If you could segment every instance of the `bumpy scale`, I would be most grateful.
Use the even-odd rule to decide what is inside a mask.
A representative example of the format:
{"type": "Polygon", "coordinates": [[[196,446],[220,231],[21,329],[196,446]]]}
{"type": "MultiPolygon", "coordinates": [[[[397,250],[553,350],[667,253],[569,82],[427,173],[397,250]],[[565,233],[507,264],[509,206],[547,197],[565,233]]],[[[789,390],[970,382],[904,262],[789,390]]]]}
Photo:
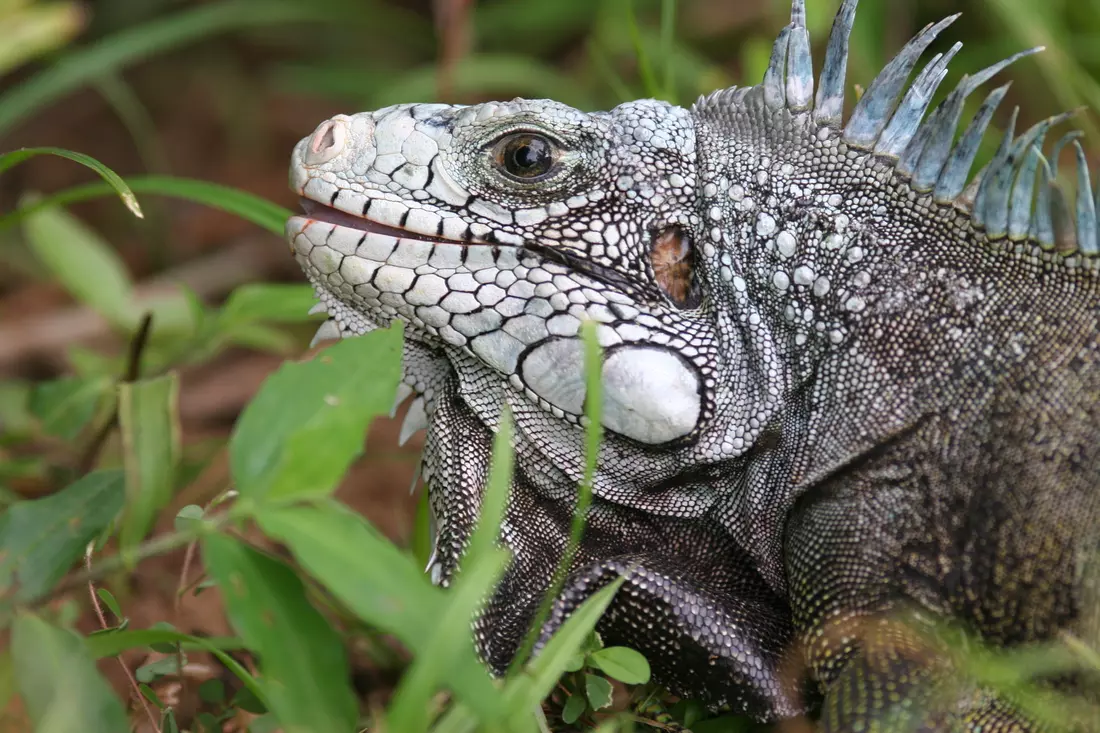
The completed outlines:
{"type": "Polygon", "coordinates": [[[545,99],[462,106],[409,104],[327,120],[295,148],[290,177],[306,211],[287,222],[287,239],[330,316],[318,338],[351,337],[398,318],[406,324],[404,383],[416,396],[402,437],[427,427],[423,466],[436,526],[432,579],[448,584],[477,515],[495,428],[503,404],[515,415],[517,465],[502,536],[515,561],[474,626],[482,654],[498,670],[513,656],[565,545],[583,460],[582,320],[594,320],[604,349],[604,428],[588,531],[544,638],[592,591],[624,572],[629,579],[600,625],[605,638],[645,652],[657,679],[678,693],[765,719],[794,715],[807,705],[784,671],[804,667],[823,697],[821,723],[826,730],[869,730],[903,722],[986,731],[1030,728],[1009,702],[960,681],[911,629],[938,619],[956,619],[991,643],[1013,646],[1078,630],[1090,612],[1086,564],[1098,549],[1100,369],[1097,205],[1079,143],[1067,135],[1044,158],[1042,141],[1061,116],[1014,136],[1015,114],[993,162],[971,178],[979,143],[1007,88],[995,89],[958,137],[965,99],[1023,53],[964,79],[930,114],[926,112],[958,46],[932,58],[908,85],[921,56],[954,17],[922,30],[883,70],[843,122],[847,48],[857,2],[842,2],[815,87],[803,0],[796,0],[761,86],[716,91],[687,109],[647,99],[591,115],[545,99]],[[1080,191],[1074,202],[1057,184],[1058,155],[1072,143],[1080,191]]]}

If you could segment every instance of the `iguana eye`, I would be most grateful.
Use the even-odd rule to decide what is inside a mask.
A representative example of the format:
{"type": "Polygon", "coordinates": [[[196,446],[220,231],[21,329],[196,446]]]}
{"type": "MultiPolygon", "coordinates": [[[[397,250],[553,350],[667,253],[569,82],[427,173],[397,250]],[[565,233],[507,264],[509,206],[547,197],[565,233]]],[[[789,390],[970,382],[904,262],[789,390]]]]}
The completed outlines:
{"type": "Polygon", "coordinates": [[[493,149],[493,156],[497,164],[510,176],[525,181],[532,181],[540,179],[550,172],[559,156],[555,143],[545,136],[523,132],[507,135],[497,142],[493,149]]]}

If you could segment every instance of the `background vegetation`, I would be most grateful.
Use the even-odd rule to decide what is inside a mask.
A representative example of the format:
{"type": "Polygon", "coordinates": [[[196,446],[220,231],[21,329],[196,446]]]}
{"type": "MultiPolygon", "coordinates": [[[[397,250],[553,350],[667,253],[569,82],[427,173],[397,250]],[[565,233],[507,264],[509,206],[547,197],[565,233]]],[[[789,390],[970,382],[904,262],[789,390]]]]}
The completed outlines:
{"type": "MultiPolygon", "coordinates": [[[[387,417],[396,383],[400,333],[386,331],[331,347],[319,358],[299,362],[317,322],[307,314],[313,298],[278,237],[293,198],[285,184],[290,147],[326,116],[407,101],[548,97],[595,110],[643,95],[685,103],[718,87],[759,81],[788,0],[210,0],[0,0],[0,636],[0,730],[47,731],[336,731],[385,725],[391,730],[528,730],[572,724],[627,728],[668,698],[645,684],[649,667],[627,649],[604,649],[589,633],[603,595],[522,673],[495,687],[478,667],[467,638],[469,613],[503,568],[489,515],[455,589],[444,595],[420,573],[428,551],[424,492],[408,496],[420,440],[397,446],[397,421],[387,417]]],[[[973,71],[1028,45],[1047,45],[1047,53],[1013,67],[1010,101],[1021,105],[1024,123],[1082,104],[1100,111],[1100,0],[862,0],[849,76],[863,86],[915,30],[952,12],[965,11],[945,40],[967,42],[952,68],[973,71]]],[[[978,654],[972,671],[1020,692],[1037,658],[1012,666],[978,654]]],[[[750,723],[727,716],[700,723],[698,706],[680,701],[670,711],[699,730],[745,730],[750,723]]],[[[839,0],[810,0],[810,26],[819,50],[839,0]]],[[[510,459],[503,450],[495,460],[489,514],[501,508],[510,459]]],[[[1088,112],[1077,120],[1095,150],[1097,118],[1088,112]]]]}

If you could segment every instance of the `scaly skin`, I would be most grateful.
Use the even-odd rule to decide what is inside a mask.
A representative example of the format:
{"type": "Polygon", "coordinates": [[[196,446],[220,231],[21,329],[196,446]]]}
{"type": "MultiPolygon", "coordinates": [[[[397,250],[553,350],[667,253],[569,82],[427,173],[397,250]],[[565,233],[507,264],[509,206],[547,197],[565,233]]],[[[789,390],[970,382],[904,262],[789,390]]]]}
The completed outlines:
{"type": "Polygon", "coordinates": [[[475,627],[480,649],[495,670],[507,666],[535,612],[566,542],[583,459],[581,319],[596,320],[604,348],[604,429],[588,530],[544,638],[590,593],[623,572],[629,579],[600,625],[605,637],[646,653],[657,679],[678,693],[765,719],[797,714],[805,705],[783,670],[791,645],[824,695],[820,724],[827,730],[891,729],[900,723],[979,730],[1030,730],[1011,703],[959,680],[942,654],[891,618],[959,621],[991,643],[1011,646],[1080,630],[1096,598],[1086,567],[1099,547],[1100,288],[1096,216],[1087,181],[1067,223],[1064,199],[1037,153],[1046,127],[1008,136],[990,167],[967,187],[974,148],[1004,90],[994,91],[968,133],[952,144],[963,99],[1004,65],[973,76],[922,122],[950,55],[934,58],[898,103],[915,60],[950,20],[924,31],[882,72],[842,127],[845,47],[857,3],[845,0],[834,28],[816,99],[802,1],[797,0],[762,86],[718,92],[685,109],[646,99],[590,115],[547,100],[457,106],[405,105],[328,120],[294,149],[290,183],[306,200],[306,213],[287,222],[288,241],[330,315],[321,335],[348,337],[400,318],[406,325],[405,382],[416,394],[408,428],[428,427],[423,464],[438,532],[432,578],[447,585],[476,519],[494,431],[503,405],[515,415],[517,464],[502,538],[516,558],[475,627]]]}

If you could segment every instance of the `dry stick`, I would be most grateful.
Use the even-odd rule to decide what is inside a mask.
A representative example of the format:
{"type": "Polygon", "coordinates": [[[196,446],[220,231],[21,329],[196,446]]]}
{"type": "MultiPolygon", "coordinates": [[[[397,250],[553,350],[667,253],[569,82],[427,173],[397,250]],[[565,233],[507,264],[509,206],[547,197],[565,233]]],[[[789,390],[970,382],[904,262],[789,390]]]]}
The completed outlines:
{"type": "MultiPolygon", "coordinates": [[[[159,723],[149,704],[141,690],[139,685],[120,653],[116,658],[132,688],[146,713],[153,728],[156,733],[162,733],[159,723]]],[[[106,630],[109,628],[97,594],[94,581],[90,579],[87,584],[92,604],[102,629],[106,630]]],[[[88,573],[92,573],[92,557],[94,545],[94,540],[87,547],[85,554],[85,568],[88,573]]]]}
{"type": "MultiPolygon", "coordinates": [[[[130,344],[126,370],[121,381],[127,383],[136,381],[140,376],[142,352],[147,344],[152,322],[152,312],[146,312],[131,340],[130,344]]],[[[93,468],[101,450],[111,432],[117,427],[119,419],[117,403],[109,419],[104,422],[82,454],[78,464],[78,475],[83,475],[89,472],[93,468]]]]}

